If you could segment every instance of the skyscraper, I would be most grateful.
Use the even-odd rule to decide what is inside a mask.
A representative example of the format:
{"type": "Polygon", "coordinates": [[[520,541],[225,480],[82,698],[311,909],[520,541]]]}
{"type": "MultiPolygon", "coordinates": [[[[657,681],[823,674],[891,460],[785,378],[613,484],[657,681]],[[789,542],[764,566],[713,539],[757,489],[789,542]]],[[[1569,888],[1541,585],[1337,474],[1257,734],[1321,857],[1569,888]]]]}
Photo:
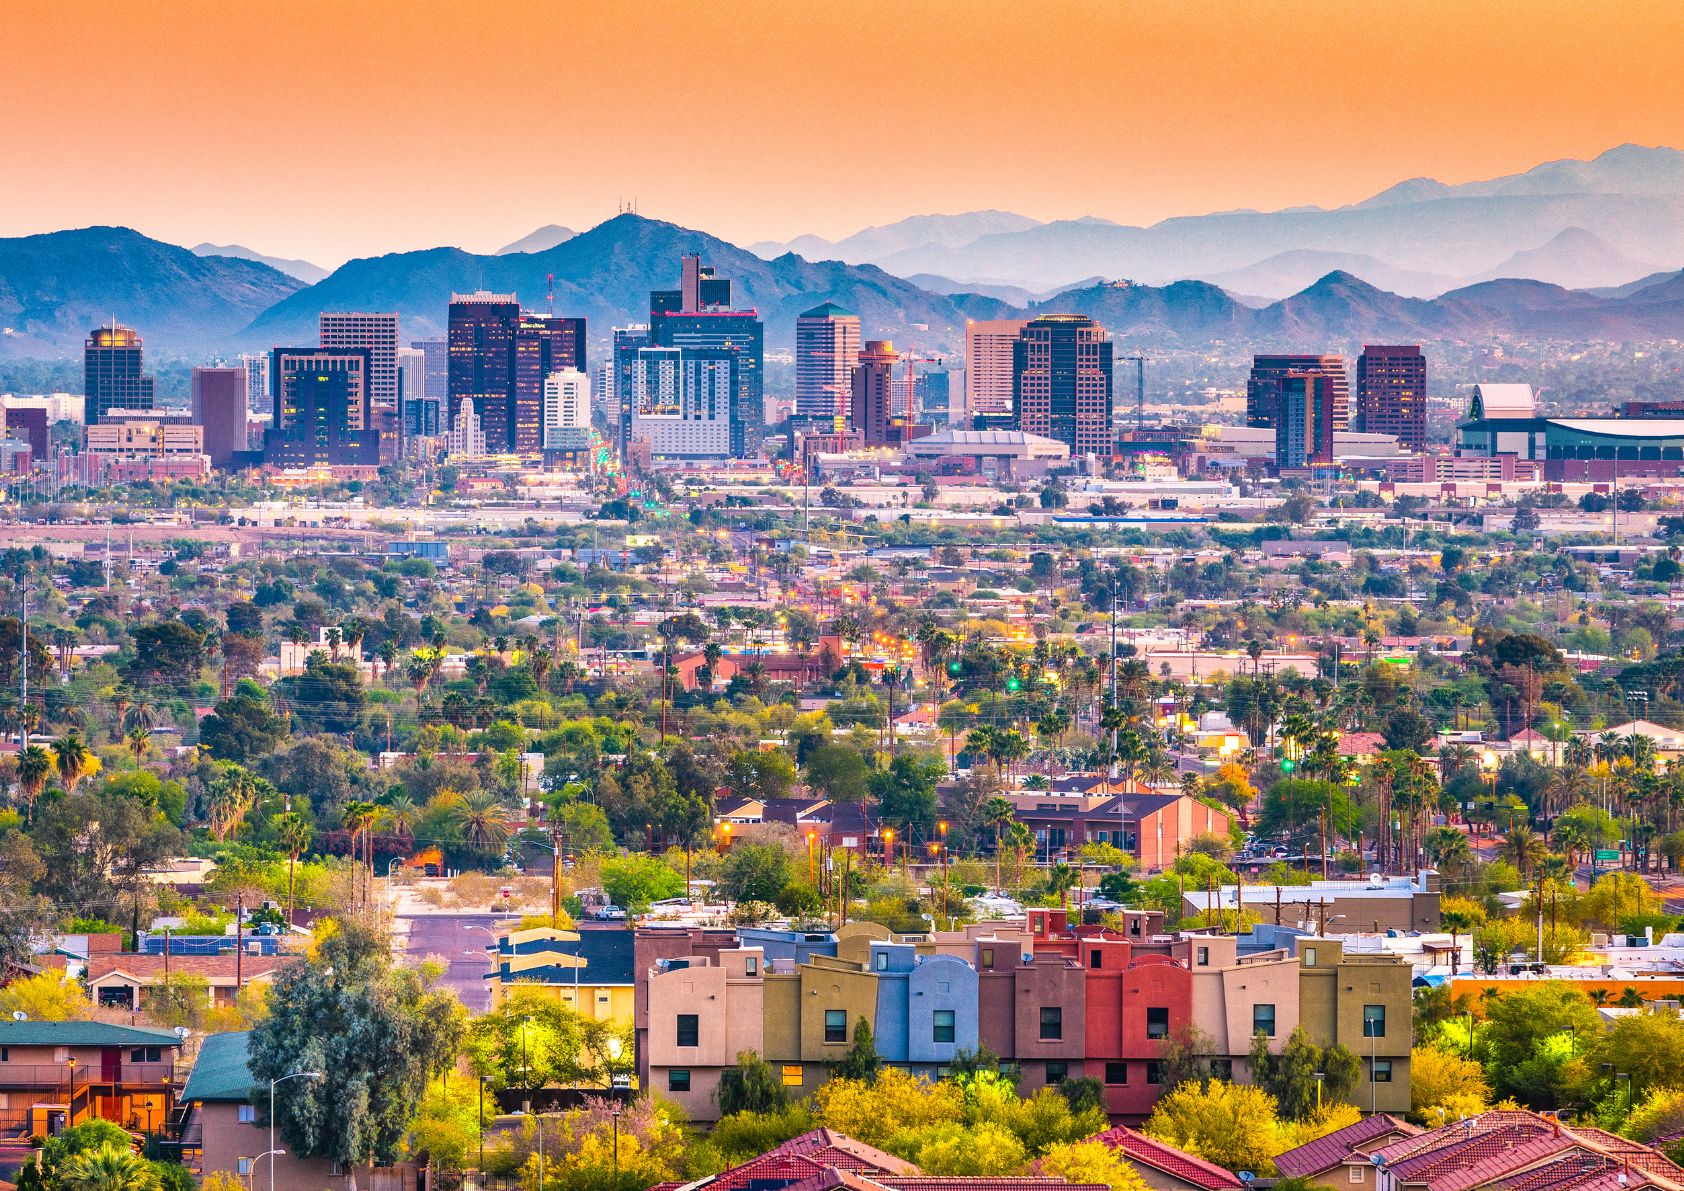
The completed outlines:
{"type": "Polygon", "coordinates": [[[534,454],[545,448],[543,425],[545,382],[552,373],[568,370],[584,372],[586,368],[585,323],[584,318],[565,318],[527,313],[522,315],[516,328],[514,346],[514,367],[510,405],[512,436],[509,448],[519,454],[534,454]]]}
{"type": "Polygon", "coordinates": [[[1426,360],[1418,345],[1365,345],[1357,361],[1357,408],[1360,431],[1393,435],[1408,450],[1419,452],[1425,448],[1427,436],[1426,360]]]}
{"type": "Polygon", "coordinates": [[[738,388],[739,354],[730,348],[653,346],[639,349],[633,371],[633,392],[628,454],[632,443],[645,444],[651,458],[719,461],[732,455],[732,407],[738,388]]]}
{"type": "Polygon", "coordinates": [[[733,457],[750,457],[758,453],[765,429],[763,389],[764,328],[755,309],[732,310],[730,280],[713,277],[712,269],[689,256],[683,258],[681,291],[652,291],[651,296],[650,342],[653,346],[725,351],[735,357],[733,379],[735,387],[729,409],[729,454],[733,457]]]}
{"type": "Polygon", "coordinates": [[[272,404],[269,380],[269,369],[270,357],[268,353],[240,354],[240,362],[246,373],[245,388],[248,412],[252,414],[264,414],[270,411],[272,404]]]}
{"type": "Polygon", "coordinates": [[[272,466],[305,467],[323,464],[371,466],[380,462],[380,432],[369,425],[368,384],[372,367],[371,352],[365,348],[282,347],[272,350],[270,371],[273,400],[273,421],[264,439],[265,462],[272,466]]]}
{"type": "Polygon", "coordinates": [[[582,370],[569,368],[551,372],[544,381],[543,408],[543,445],[546,450],[578,451],[588,446],[591,423],[591,384],[588,375],[582,370]]]}
{"type": "Polygon", "coordinates": [[[1103,327],[1084,315],[1045,315],[1026,323],[1013,348],[1013,407],[1015,428],[1066,443],[1073,455],[1110,456],[1114,453],[1112,345],[1103,327]]]}
{"type": "Polygon", "coordinates": [[[84,361],[85,425],[97,425],[112,409],[149,410],[154,409],[154,377],[143,373],[143,341],[138,332],[114,322],[95,329],[86,338],[84,361]]]}
{"type": "Polygon", "coordinates": [[[630,442],[633,412],[636,406],[636,386],[639,356],[641,349],[652,346],[648,326],[634,325],[627,327],[615,327],[612,332],[613,385],[615,409],[616,445],[624,454],[630,442]]]}
{"type": "Polygon", "coordinates": [[[512,389],[515,332],[520,318],[519,300],[514,296],[481,292],[451,296],[448,327],[448,376],[447,413],[453,428],[462,400],[473,399],[480,429],[486,438],[486,449],[496,454],[508,450],[513,440],[509,406],[512,389]]]}
{"type": "Polygon", "coordinates": [[[860,352],[858,362],[852,373],[851,382],[850,420],[852,429],[861,436],[863,445],[870,447],[892,445],[898,441],[898,434],[893,430],[892,391],[893,373],[900,356],[890,341],[868,341],[860,352]]]}
{"type": "Polygon", "coordinates": [[[338,312],[320,312],[319,317],[319,342],[324,349],[362,348],[369,352],[370,360],[367,395],[369,427],[380,432],[385,458],[392,458],[399,444],[399,387],[397,361],[399,318],[398,313],[338,312]]]}
{"type": "Polygon", "coordinates": [[[192,419],[203,431],[203,449],[214,468],[225,470],[232,466],[234,452],[247,450],[247,424],[246,369],[242,367],[193,368],[191,380],[192,419]]]}
{"type": "Polygon", "coordinates": [[[444,339],[412,340],[411,347],[421,352],[423,357],[423,386],[419,391],[418,395],[434,399],[442,403],[446,400],[449,389],[448,341],[444,339]]]}
{"type": "Polygon", "coordinates": [[[1349,383],[1343,358],[1338,355],[1256,355],[1247,385],[1246,424],[1252,427],[1274,427],[1274,412],[1278,409],[1280,381],[1289,374],[1314,373],[1327,375],[1331,384],[1330,397],[1333,404],[1333,429],[1340,432],[1348,429],[1349,383]]]}
{"type": "Polygon", "coordinates": [[[992,422],[997,428],[1008,425],[1013,415],[1013,351],[1027,320],[966,320],[965,417],[985,423],[992,422]]]}
{"type": "Polygon", "coordinates": [[[794,412],[800,416],[829,417],[847,416],[851,391],[851,378],[860,353],[861,323],[858,316],[833,303],[827,302],[798,315],[796,331],[796,379],[794,412]]]}
{"type": "Polygon", "coordinates": [[[1334,457],[1334,403],[1336,384],[1334,377],[1324,370],[1287,373],[1274,379],[1275,407],[1271,417],[1276,436],[1275,458],[1277,466],[1284,468],[1299,468],[1314,463],[1331,463],[1334,457]]]}

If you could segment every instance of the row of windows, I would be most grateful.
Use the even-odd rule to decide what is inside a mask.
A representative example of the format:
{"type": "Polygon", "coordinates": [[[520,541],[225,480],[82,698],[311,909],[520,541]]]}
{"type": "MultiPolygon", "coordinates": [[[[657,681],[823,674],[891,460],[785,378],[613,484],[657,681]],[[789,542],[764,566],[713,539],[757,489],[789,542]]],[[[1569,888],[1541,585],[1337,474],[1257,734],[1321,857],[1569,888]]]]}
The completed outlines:
{"type": "MultiPolygon", "coordinates": [[[[1039,1009],[1039,1038],[1043,1041],[1058,1041],[1063,1039],[1062,1007],[1044,1006],[1039,1009]]],[[[1362,1006],[1362,1036],[1366,1038],[1382,1038],[1386,1036],[1386,1005],[1370,1004],[1362,1006]]],[[[847,1040],[847,1011],[839,1009],[825,1010],[824,1021],[824,1042],[844,1044],[847,1040]]],[[[935,1010],[932,1015],[932,1042],[951,1043],[955,1042],[956,1019],[954,1010],[935,1010]]],[[[1170,1011],[1168,1007],[1147,1007],[1146,1012],[1146,1035],[1148,1039],[1167,1039],[1170,1031],[1170,1011]]],[[[1272,1003],[1258,1003],[1253,1006],[1252,1033],[1260,1032],[1271,1038],[1276,1037],[1276,1006],[1272,1003]]],[[[699,1047],[699,1016],[692,1014],[677,1015],[676,1046],[699,1047]]]]}
{"type": "MultiPolygon", "coordinates": [[[[156,1046],[132,1048],[129,1052],[129,1063],[158,1063],[164,1061],[164,1048],[156,1046]]],[[[56,1047],[54,1062],[59,1063],[66,1063],[71,1055],[67,1047],[56,1047]]],[[[10,1057],[8,1047],[0,1047],[0,1062],[10,1062],[10,1057]]],[[[122,990],[126,998],[128,990],[122,990]]]]}

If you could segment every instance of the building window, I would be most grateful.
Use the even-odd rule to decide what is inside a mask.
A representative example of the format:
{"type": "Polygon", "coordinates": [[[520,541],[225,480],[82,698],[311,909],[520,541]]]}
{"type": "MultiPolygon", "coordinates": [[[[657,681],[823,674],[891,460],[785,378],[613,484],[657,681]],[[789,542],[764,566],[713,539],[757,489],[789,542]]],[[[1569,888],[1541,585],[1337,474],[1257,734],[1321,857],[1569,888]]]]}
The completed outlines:
{"type": "Polygon", "coordinates": [[[133,1063],[157,1063],[162,1061],[161,1047],[141,1047],[132,1049],[130,1053],[129,1061],[133,1063]]]}
{"type": "Polygon", "coordinates": [[[1109,1085],[1126,1085],[1128,1081],[1128,1064],[1124,1062],[1106,1062],[1104,1068],[1104,1084],[1109,1085]]]}
{"type": "Polygon", "coordinates": [[[1304,948],[1303,959],[1304,966],[1313,968],[1317,966],[1317,949],[1313,947],[1304,948]]]}
{"type": "Polygon", "coordinates": [[[875,953],[875,966],[878,971],[886,971],[888,966],[888,955],[886,951],[880,950],[875,953]]]}
{"type": "Polygon", "coordinates": [[[679,1014],[676,1019],[676,1045],[680,1047],[699,1047],[699,1019],[697,1014],[679,1014]]]}
{"type": "Polygon", "coordinates": [[[239,1123],[255,1123],[255,1106],[250,1104],[242,1104],[238,1106],[237,1117],[239,1123]]]}
{"type": "Polygon", "coordinates": [[[1102,952],[1098,949],[1092,949],[1090,952],[1090,968],[1097,969],[1101,968],[1102,964],[1102,952]]]}
{"type": "Polygon", "coordinates": [[[1062,1040],[1062,1007],[1041,1007],[1040,1012],[1040,1019],[1039,1036],[1041,1040],[1062,1040]]]}
{"type": "Polygon", "coordinates": [[[994,950],[991,948],[983,948],[980,952],[980,965],[985,968],[994,966],[994,950]]]}
{"type": "Polygon", "coordinates": [[[1045,1063],[1045,1083],[1053,1087],[1068,1077],[1068,1064],[1061,1061],[1045,1063]]]}
{"type": "Polygon", "coordinates": [[[953,1043],[955,1039],[955,1010],[934,1010],[933,1015],[933,1043],[953,1043]]]}
{"type": "Polygon", "coordinates": [[[1372,1064],[1373,1070],[1373,1083],[1392,1083],[1392,1060],[1373,1060],[1372,1064]]]}
{"type": "Polygon", "coordinates": [[[252,1157],[240,1156],[237,1160],[237,1174],[244,1176],[252,1174],[253,1161],[252,1157]]]}
{"type": "Polygon", "coordinates": [[[1197,955],[1196,960],[1197,966],[1209,966],[1210,961],[1209,956],[1209,947],[1197,947],[1197,955]]]}
{"type": "Polygon", "coordinates": [[[1271,1003],[1259,1003],[1254,1005],[1253,1012],[1253,1034],[1260,1032],[1270,1038],[1275,1037],[1276,1015],[1276,1006],[1271,1003]]]}
{"type": "Polygon", "coordinates": [[[1233,1060],[1229,1058],[1212,1058],[1209,1065],[1212,1077],[1227,1082],[1232,1082],[1233,1072],[1233,1060]]]}
{"type": "Polygon", "coordinates": [[[1161,1085],[1163,1081],[1162,1063],[1158,1061],[1149,1061],[1146,1065],[1146,1081],[1148,1085],[1161,1085]]]}
{"type": "Polygon", "coordinates": [[[1362,1036],[1366,1038],[1382,1038],[1386,1036],[1386,1005],[1363,1005],[1363,1031],[1362,1036]]]}
{"type": "Polygon", "coordinates": [[[668,1069],[668,1091],[673,1092],[689,1092],[691,1088],[691,1072],[687,1069],[668,1069]]]}
{"type": "Polygon", "coordinates": [[[1349,1169],[1348,1181],[1353,1184],[1362,1184],[1364,1181],[1364,1172],[1362,1166],[1353,1164],[1349,1169]]]}
{"type": "Polygon", "coordinates": [[[847,1014],[845,1010],[826,1010],[824,1018],[824,1042],[829,1043],[842,1043],[846,1041],[847,1014]]]}
{"type": "Polygon", "coordinates": [[[1169,1033],[1169,1009],[1165,1007],[1148,1007],[1146,1011],[1146,1036],[1150,1039],[1160,1039],[1167,1038],[1169,1033]]]}
{"type": "Polygon", "coordinates": [[[746,975],[752,977],[758,975],[758,957],[753,956],[745,957],[745,971],[746,975]]]}
{"type": "Polygon", "coordinates": [[[787,1087],[801,1087],[803,1083],[803,1068],[799,1065],[782,1065],[781,1070],[781,1077],[783,1085],[787,1087]]]}
{"type": "Polygon", "coordinates": [[[9,1061],[9,1048],[4,1047],[0,1047],[0,1062],[5,1062],[9,1061]]]}

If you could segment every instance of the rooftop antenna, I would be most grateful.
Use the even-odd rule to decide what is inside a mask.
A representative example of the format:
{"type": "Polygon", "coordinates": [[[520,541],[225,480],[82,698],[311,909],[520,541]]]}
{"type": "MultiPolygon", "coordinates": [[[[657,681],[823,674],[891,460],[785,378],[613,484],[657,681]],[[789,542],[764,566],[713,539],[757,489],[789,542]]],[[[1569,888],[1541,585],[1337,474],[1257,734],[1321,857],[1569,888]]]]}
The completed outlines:
{"type": "Polygon", "coordinates": [[[550,273],[546,275],[547,285],[547,298],[548,312],[549,316],[553,318],[555,314],[554,287],[554,274],[550,273]]]}

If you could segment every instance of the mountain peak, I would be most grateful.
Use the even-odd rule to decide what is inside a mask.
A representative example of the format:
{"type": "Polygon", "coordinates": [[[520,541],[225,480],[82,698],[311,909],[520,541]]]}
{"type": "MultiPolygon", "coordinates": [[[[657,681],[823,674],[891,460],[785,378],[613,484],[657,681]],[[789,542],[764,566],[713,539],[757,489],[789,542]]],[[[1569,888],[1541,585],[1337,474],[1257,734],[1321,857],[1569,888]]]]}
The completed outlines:
{"type": "Polygon", "coordinates": [[[497,250],[496,255],[502,256],[517,253],[534,253],[548,250],[574,237],[577,233],[570,229],[556,224],[546,224],[525,236],[510,243],[497,250]]]}

